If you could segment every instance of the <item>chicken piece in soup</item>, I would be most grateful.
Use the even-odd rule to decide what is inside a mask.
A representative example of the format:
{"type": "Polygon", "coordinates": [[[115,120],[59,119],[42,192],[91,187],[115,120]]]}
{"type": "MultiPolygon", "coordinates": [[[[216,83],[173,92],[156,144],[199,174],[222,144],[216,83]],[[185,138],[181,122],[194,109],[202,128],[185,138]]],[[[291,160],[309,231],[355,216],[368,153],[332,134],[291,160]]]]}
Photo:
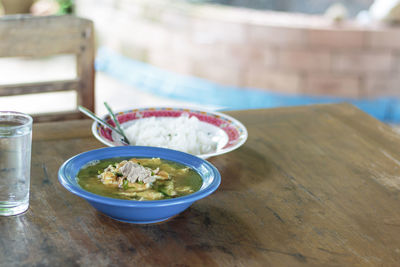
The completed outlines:
{"type": "Polygon", "coordinates": [[[196,171],[182,164],[158,158],[114,158],[89,163],[81,169],[77,176],[78,183],[83,189],[96,194],[108,197],[132,200],[159,200],[180,197],[196,192],[202,187],[202,179],[196,171]]]}

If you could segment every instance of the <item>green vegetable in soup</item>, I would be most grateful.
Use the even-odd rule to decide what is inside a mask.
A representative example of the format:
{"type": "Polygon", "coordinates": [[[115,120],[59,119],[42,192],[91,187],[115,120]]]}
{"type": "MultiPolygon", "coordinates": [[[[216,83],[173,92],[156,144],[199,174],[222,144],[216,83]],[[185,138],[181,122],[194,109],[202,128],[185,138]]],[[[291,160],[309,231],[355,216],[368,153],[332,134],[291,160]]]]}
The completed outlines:
{"type": "Polygon", "coordinates": [[[134,200],[157,200],[173,198],[187,195],[198,191],[202,185],[202,179],[198,173],[192,169],[184,165],[178,163],[157,158],[134,158],[130,159],[124,158],[112,158],[103,160],[87,165],[80,170],[77,176],[78,184],[84,189],[90,192],[100,195],[114,198],[134,200]]]}
{"type": "Polygon", "coordinates": [[[172,180],[168,180],[166,181],[159,181],[155,186],[157,190],[158,191],[162,193],[167,196],[173,197],[177,195],[177,192],[175,191],[174,184],[172,180]]]}

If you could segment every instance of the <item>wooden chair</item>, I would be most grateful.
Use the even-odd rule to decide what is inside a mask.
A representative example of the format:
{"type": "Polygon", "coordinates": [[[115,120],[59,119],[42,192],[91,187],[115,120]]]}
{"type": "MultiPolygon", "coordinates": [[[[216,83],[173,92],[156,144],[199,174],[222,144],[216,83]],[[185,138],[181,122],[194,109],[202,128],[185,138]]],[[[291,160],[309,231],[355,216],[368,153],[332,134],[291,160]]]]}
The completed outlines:
{"type": "MultiPolygon", "coordinates": [[[[10,96],[50,92],[69,91],[73,90],[77,92],[77,105],[82,105],[93,111],[94,111],[94,43],[94,36],[93,23],[88,20],[69,15],[63,16],[56,16],[36,17],[28,15],[12,15],[0,17],[0,57],[44,57],[65,54],[71,54],[75,55],[77,64],[76,75],[77,79],[52,81],[5,85],[0,85],[0,96],[10,96]]],[[[87,118],[77,110],[73,110],[66,112],[57,112],[35,115],[32,116],[36,122],[87,118]]]]}

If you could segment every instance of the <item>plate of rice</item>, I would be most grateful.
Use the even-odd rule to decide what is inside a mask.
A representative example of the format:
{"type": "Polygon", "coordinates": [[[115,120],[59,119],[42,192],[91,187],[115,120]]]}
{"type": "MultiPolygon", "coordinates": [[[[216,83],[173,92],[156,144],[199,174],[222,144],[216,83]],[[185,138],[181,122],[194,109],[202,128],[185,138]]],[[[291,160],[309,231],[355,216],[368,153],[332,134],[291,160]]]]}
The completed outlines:
{"type": "MultiPolygon", "coordinates": [[[[248,135],[246,127],[240,122],[234,118],[223,113],[205,110],[186,108],[161,107],[157,108],[142,108],[129,110],[115,113],[115,114],[129,141],[130,145],[142,146],[161,147],[172,149],[192,154],[204,159],[229,152],[243,145],[247,139],[248,135]]],[[[121,146],[125,145],[118,134],[96,122],[92,124],[92,133],[98,140],[108,146],[121,146]]],[[[116,126],[108,114],[101,118],[113,126],[116,126]]]]}

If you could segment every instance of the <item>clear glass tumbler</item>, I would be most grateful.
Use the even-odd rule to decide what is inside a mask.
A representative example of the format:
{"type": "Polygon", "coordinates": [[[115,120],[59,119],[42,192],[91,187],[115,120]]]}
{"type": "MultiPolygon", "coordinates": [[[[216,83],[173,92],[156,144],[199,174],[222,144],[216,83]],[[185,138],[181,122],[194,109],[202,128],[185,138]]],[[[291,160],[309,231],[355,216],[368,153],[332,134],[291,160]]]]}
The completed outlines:
{"type": "Polygon", "coordinates": [[[29,205],[30,172],[31,158],[32,123],[32,119],[29,115],[17,112],[7,111],[0,111],[0,216],[6,216],[19,214],[27,210],[29,205]]]}

